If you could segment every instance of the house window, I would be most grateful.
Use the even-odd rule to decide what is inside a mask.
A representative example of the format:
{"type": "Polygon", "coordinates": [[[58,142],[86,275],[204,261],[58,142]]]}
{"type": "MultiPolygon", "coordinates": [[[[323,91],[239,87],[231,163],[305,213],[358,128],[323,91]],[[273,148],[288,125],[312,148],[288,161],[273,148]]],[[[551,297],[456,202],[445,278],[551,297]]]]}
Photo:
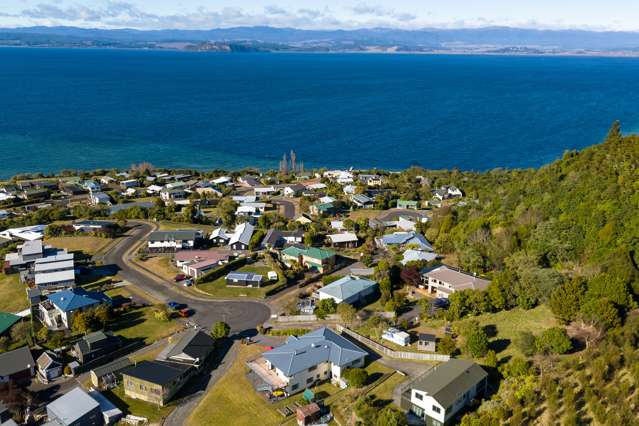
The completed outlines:
{"type": "Polygon", "coordinates": [[[432,409],[435,413],[441,413],[441,411],[440,407],[434,405],[433,404],[432,409]]]}
{"type": "Polygon", "coordinates": [[[306,381],[307,385],[308,384],[312,383],[314,379],[313,377],[309,377],[306,381]]]}
{"type": "Polygon", "coordinates": [[[293,390],[291,391],[294,391],[298,389],[299,388],[299,384],[294,384],[291,389],[293,390]]]}
{"type": "Polygon", "coordinates": [[[423,395],[422,395],[419,393],[415,393],[414,395],[416,399],[421,400],[423,400],[423,395]]]}
{"type": "Polygon", "coordinates": [[[317,369],[317,365],[313,366],[309,368],[308,369],[309,372],[313,371],[317,369]]]}

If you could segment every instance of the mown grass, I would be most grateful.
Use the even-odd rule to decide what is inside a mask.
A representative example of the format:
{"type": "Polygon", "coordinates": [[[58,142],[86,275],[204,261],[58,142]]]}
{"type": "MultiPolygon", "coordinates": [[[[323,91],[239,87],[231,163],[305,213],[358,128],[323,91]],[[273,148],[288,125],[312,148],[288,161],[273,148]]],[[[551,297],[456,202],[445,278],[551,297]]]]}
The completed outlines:
{"type": "Polygon", "coordinates": [[[62,249],[66,249],[70,252],[76,252],[80,251],[87,255],[94,255],[102,252],[107,245],[113,241],[113,239],[90,236],[67,236],[63,237],[59,237],[44,239],[46,244],[62,249]]]}
{"type": "Polygon", "coordinates": [[[29,307],[29,305],[26,294],[26,287],[19,281],[19,274],[9,274],[11,275],[0,274],[0,311],[5,312],[13,313],[21,311],[29,307]]]}
{"type": "Polygon", "coordinates": [[[267,282],[267,273],[273,269],[266,266],[250,265],[245,265],[237,270],[236,272],[249,272],[259,274],[263,276],[263,285],[259,288],[254,288],[227,286],[225,276],[223,276],[214,281],[197,285],[198,289],[203,291],[213,296],[222,298],[227,297],[243,297],[264,298],[270,287],[274,282],[267,282]]]}

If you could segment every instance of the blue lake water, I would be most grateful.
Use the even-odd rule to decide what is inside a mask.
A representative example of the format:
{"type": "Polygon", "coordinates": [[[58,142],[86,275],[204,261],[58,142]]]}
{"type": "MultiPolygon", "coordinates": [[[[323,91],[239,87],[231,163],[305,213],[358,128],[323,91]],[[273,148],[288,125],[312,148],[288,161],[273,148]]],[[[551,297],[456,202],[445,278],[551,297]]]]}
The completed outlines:
{"type": "Polygon", "coordinates": [[[429,168],[453,168],[484,170],[496,167],[535,167],[558,158],[564,151],[600,142],[613,120],[620,119],[625,131],[639,130],[639,58],[453,56],[336,54],[227,54],[160,51],[0,48],[0,146],[3,152],[0,173],[4,177],[20,172],[129,166],[133,162],[148,161],[158,166],[205,168],[275,167],[284,152],[294,148],[307,166],[400,168],[416,164],[429,168]]]}

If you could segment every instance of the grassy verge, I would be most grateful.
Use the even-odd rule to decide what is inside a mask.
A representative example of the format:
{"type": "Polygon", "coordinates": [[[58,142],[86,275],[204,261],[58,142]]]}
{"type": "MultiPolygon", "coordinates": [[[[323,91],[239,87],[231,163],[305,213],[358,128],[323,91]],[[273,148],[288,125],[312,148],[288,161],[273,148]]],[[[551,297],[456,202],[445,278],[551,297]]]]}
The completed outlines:
{"type": "MultiPolygon", "coordinates": [[[[225,275],[213,281],[202,284],[198,284],[198,289],[216,297],[243,297],[264,298],[266,293],[270,288],[272,284],[268,283],[259,288],[237,287],[230,287],[226,285],[225,275]]],[[[236,272],[249,272],[259,274],[263,276],[265,281],[267,278],[267,273],[273,269],[265,266],[248,265],[238,268],[236,272]]]]}
{"type": "Polygon", "coordinates": [[[27,299],[25,286],[19,282],[19,274],[9,274],[11,275],[0,274],[0,311],[12,313],[21,311],[29,307],[27,299]]]}
{"type": "Polygon", "coordinates": [[[172,264],[171,257],[167,256],[153,256],[139,262],[143,267],[151,271],[165,279],[169,281],[173,281],[176,275],[181,272],[172,264]]]}

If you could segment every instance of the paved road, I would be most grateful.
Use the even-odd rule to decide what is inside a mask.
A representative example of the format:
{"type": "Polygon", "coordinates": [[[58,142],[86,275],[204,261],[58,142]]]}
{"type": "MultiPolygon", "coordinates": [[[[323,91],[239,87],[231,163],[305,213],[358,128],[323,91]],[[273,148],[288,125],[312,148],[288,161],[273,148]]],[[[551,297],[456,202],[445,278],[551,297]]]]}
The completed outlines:
{"type": "Polygon", "coordinates": [[[209,300],[204,297],[193,296],[181,291],[172,283],[145,271],[133,264],[130,259],[140,241],[144,240],[147,234],[158,227],[154,225],[142,222],[136,222],[133,229],[118,244],[114,246],[103,256],[104,265],[115,265],[119,269],[118,275],[158,300],[163,302],[174,301],[186,304],[196,312],[191,319],[202,327],[208,328],[216,321],[225,321],[230,325],[233,333],[239,333],[254,329],[257,325],[266,321],[270,316],[270,309],[266,304],[254,301],[231,301],[209,300]]]}
{"type": "Polygon", "coordinates": [[[423,210],[401,209],[391,209],[382,212],[377,217],[378,220],[385,221],[395,220],[398,216],[411,217],[415,219],[419,219],[431,216],[431,212],[423,210]]]}
{"type": "Polygon", "coordinates": [[[296,215],[295,212],[295,205],[292,201],[280,198],[272,199],[272,203],[277,206],[282,206],[283,210],[283,215],[288,219],[294,219],[296,215]]]}

